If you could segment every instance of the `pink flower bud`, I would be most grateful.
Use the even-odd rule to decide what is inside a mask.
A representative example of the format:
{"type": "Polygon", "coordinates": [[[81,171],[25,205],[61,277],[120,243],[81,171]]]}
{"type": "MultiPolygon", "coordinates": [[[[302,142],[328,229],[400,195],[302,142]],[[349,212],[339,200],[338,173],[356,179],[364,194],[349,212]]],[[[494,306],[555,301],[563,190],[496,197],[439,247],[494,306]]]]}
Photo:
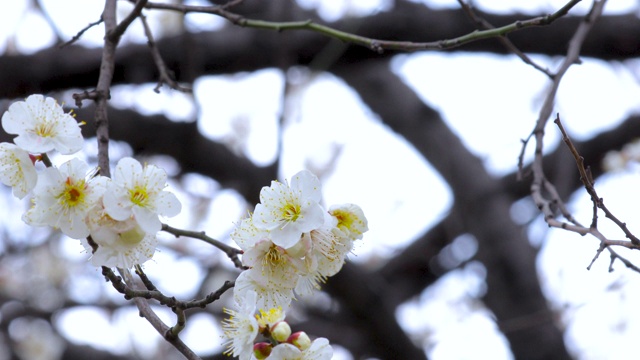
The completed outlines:
{"type": "Polygon", "coordinates": [[[254,344],[253,351],[255,357],[259,360],[263,360],[267,358],[270,354],[272,350],[272,345],[268,343],[264,342],[262,342],[254,344]]]}

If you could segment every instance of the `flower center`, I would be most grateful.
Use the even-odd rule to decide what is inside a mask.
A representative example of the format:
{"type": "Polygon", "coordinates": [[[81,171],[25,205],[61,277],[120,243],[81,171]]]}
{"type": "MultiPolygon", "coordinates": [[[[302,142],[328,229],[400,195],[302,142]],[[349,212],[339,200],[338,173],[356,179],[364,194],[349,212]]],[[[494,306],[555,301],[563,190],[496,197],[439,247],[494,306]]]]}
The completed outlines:
{"type": "Polygon", "coordinates": [[[282,254],[275,245],[272,245],[264,256],[262,262],[265,267],[269,268],[273,268],[280,265],[284,262],[284,259],[282,254]]]}
{"type": "Polygon", "coordinates": [[[34,130],[34,131],[38,136],[43,137],[54,137],[56,134],[54,130],[55,130],[55,124],[52,122],[48,121],[44,121],[37,124],[34,130]]]}
{"type": "Polygon", "coordinates": [[[144,207],[148,201],[149,195],[146,188],[138,186],[136,186],[136,187],[130,190],[129,191],[130,198],[132,203],[141,207],[144,207]]]}
{"type": "Polygon", "coordinates": [[[69,208],[77,206],[79,204],[84,203],[84,199],[86,195],[86,184],[84,179],[79,181],[75,182],[71,178],[67,178],[65,184],[65,188],[62,194],[58,197],[62,199],[62,204],[69,208]]]}
{"type": "Polygon", "coordinates": [[[295,222],[300,216],[300,214],[301,210],[299,205],[298,204],[286,203],[284,207],[281,209],[282,213],[282,218],[285,222],[289,223],[290,222],[295,222]]]}
{"type": "Polygon", "coordinates": [[[282,320],[284,314],[281,306],[276,308],[270,308],[267,312],[263,309],[259,309],[259,314],[256,314],[255,317],[261,327],[270,327],[268,326],[274,324],[278,321],[282,320]]]}
{"type": "Polygon", "coordinates": [[[336,226],[340,227],[351,228],[353,224],[353,220],[355,220],[349,214],[341,211],[338,211],[333,214],[336,218],[338,221],[338,225],[336,226]]]}

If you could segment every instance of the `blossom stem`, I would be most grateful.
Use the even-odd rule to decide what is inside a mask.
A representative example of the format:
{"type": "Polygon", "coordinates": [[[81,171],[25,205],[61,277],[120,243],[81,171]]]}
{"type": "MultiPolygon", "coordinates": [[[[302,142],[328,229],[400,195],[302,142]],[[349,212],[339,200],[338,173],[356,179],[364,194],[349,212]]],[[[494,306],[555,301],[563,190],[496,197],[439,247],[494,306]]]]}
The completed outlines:
{"type": "Polygon", "coordinates": [[[51,161],[46,153],[42,153],[41,155],[40,153],[40,158],[43,163],[44,163],[46,167],[51,167],[53,166],[51,161]]]}

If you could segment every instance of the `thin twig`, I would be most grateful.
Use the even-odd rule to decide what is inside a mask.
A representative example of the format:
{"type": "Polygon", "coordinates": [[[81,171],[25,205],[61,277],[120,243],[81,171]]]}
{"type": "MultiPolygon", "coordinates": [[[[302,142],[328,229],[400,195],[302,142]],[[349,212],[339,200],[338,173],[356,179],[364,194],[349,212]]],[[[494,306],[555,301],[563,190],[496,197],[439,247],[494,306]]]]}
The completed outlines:
{"type": "Polygon", "coordinates": [[[106,34],[106,38],[115,43],[118,43],[121,37],[133,21],[141,15],[143,9],[147,3],[147,0],[137,0],[132,11],[115,27],[111,28],[106,34]]]}
{"type": "Polygon", "coordinates": [[[155,64],[160,74],[157,86],[153,89],[157,94],[164,83],[168,84],[170,88],[187,93],[193,92],[190,88],[182,86],[176,82],[172,73],[167,67],[157,47],[150,27],[144,14],[140,14],[140,16],[147,39],[147,43],[149,47],[155,64]]]}
{"type": "Polygon", "coordinates": [[[346,42],[366,47],[381,54],[385,50],[396,50],[410,52],[425,50],[440,50],[454,48],[475,41],[502,36],[525,28],[548,25],[564,15],[581,0],[571,0],[555,13],[516,22],[501,27],[484,30],[477,30],[465,35],[450,39],[428,42],[393,41],[370,38],[335,29],[331,27],[317,23],[311,20],[278,22],[252,19],[230,12],[223,6],[194,6],[179,4],[172,4],[148,2],[145,7],[152,9],[160,9],[178,11],[186,14],[192,12],[213,14],[224,18],[237,26],[278,31],[295,30],[306,30],[314,32],[346,42]]]}
{"type": "Polygon", "coordinates": [[[63,43],[58,46],[59,48],[63,48],[72,44],[79,40],[85,32],[89,30],[89,29],[102,23],[103,22],[103,18],[101,17],[100,19],[92,23],[89,23],[86,27],[82,29],[74,36],[69,40],[68,41],[63,43]]]}
{"type": "Polygon", "coordinates": [[[523,171],[522,161],[525,148],[531,138],[535,139],[535,145],[534,160],[532,164],[533,181],[531,187],[531,195],[537,207],[544,215],[545,222],[550,226],[574,232],[583,235],[591,234],[600,240],[600,245],[588,268],[589,270],[602,251],[607,248],[611,256],[610,271],[613,271],[613,264],[617,258],[630,269],[640,272],[639,268],[613,250],[611,246],[622,246],[629,249],[640,250],[640,241],[627,229],[626,224],[618,220],[606,207],[594,188],[594,182],[590,172],[584,165],[584,160],[570,140],[560,121],[559,114],[554,121],[560,129],[564,140],[575,159],[581,179],[592,200],[593,206],[593,219],[589,228],[579,225],[566,209],[565,205],[553,185],[546,180],[542,164],[544,129],[553,109],[553,104],[562,78],[571,65],[580,61],[579,56],[582,43],[595,21],[601,14],[606,0],[594,2],[591,10],[579,26],[570,42],[567,55],[551,84],[535,126],[528,138],[524,140],[519,162],[519,172],[523,171]],[[602,209],[606,215],[610,219],[620,227],[631,241],[611,240],[606,238],[597,228],[597,209],[602,209]],[[555,217],[552,205],[560,206],[564,215],[570,222],[559,221],[555,217]],[[543,191],[550,195],[550,199],[544,196],[543,191]]]}
{"type": "MultiPolygon", "coordinates": [[[[570,139],[560,120],[558,115],[555,121],[561,132],[563,140],[570,150],[576,162],[581,180],[594,205],[594,212],[600,209],[604,212],[606,217],[612,221],[624,232],[626,237],[635,245],[640,246],[640,240],[630,232],[625,223],[621,221],[606,207],[602,198],[598,196],[590,173],[584,165],[584,158],[580,155],[570,139]]],[[[596,215],[594,214],[591,227],[596,229],[597,225],[596,215]]]]}
{"type": "Polygon", "coordinates": [[[209,304],[219,299],[225,292],[234,287],[235,283],[232,281],[227,281],[217,290],[200,299],[186,302],[177,300],[175,297],[167,297],[157,290],[136,290],[134,287],[135,281],[128,270],[124,269],[118,269],[121,276],[116,275],[110,268],[102,266],[102,273],[117,291],[124,295],[127,300],[133,299],[140,312],[141,316],[147,319],[151,324],[159,333],[188,359],[194,360],[200,358],[187,346],[179,339],[178,335],[186,327],[186,317],[185,310],[196,308],[204,308],[209,304]],[[176,324],[171,328],[161,321],[146,301],[151,299],[159,301],[161,305],[169,306],[177,317],[176,324]]]}
{"type": "MultiPolygon", "coordinates": [[[[552,80],[556,75],[552,73],[547,69],[537,64],[532,60],[524,53],[513,44],[506,36],[502,36],[497,38],[506,48],[517,56],[526,63],[543,73],[552,80]]],[[[474,22],[483,29],[487,30],[496,28],[493,25],[483,18],[477,15],[477,13],[473,10],[472,6],[463,0],[457,0],[460,5],[465,12],[470,18],[474,22]]]]}
{"type": "Polygon", "coordinates": [[[234,248],[218,240],[212,238],[206,235],[205,231],[194,231],[178,229],[170,226],[166,224],[162,224],[162,228],[161,230],[172,234],[176,237],[184,236],[202,240],[216,247],[224,252],[232,261],[236,267],[240,269],[245,269],[241,261],[238,256],[242,254],[242,250],[234,248]]]}

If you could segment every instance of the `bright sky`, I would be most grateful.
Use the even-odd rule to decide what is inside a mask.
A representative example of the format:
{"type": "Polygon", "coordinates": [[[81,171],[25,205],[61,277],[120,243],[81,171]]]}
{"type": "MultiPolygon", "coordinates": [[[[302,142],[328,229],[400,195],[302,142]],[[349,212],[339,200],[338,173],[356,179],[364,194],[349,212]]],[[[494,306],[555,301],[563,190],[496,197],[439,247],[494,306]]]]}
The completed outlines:
{"type": "MultiPolygon", "coordinates": [[[[359,204],[367,215],[371,229],[352,261],[388,258],[444,216],[452,200],[446,185],[406,141],[392,133],[361,104],[356,94],[330,75],[298,72],[293,92],[286,104],[287,123],[283,136],[282,178],[288,177],[305,167],[318,172],[329,169],[323,183],[326,205],[350,201],[359,204]],[[332,169],[330,161],[337,151],[339,156],[332,169]]],[[[393,69],[431,105],[436,108],[470,148],[483,159],[490,172],[500,174],[514,170],[522,139],[530,133],[548,83],[544,76],[514,57],[461,53],[429,53],[397,56],[393,69]]],[[[608,260],[603,257],[590,272],[585,270],[597,247],[595,240],[555,230],[548,231],[544,225],[531,227],[532,236],[541,247],[539,272],[552,305],[568,309],[563,318],[567,326],[566,340],[572,350],[583,351],[584,359],[627,359],[640,329],[631,304],[637,304],[640,276],[618,266],[615,273],[607,273],[608,260]]],[[[397,312],[403,325],[423,343],[431,359],[511,358],[503,338],[498,336],[488,314],[470,301],[482,294],[484,287],[484,267],[474,262],[449,274],[397,312]]],[[[200,102],[199,125],[204,134],[219,141],[234,140],[234,146],[260,165],[268,163],[276,157],[275,139],[284,75],[273,69],[255,73],[201,78],[195,83],[195,98],[200,102]]],[[[583,139],[614,126],[629,113],[637,110],[640,91],[635,75],[637,63],[610,64],[585,58],[582,65],[572,67],[562,82],[555,109],[562,114],[563,121],[575,139],[583,139]]],[[[126,343],[143,352],[150,349],[158,335],[128,307],[112,318],[89,307],[61,314],[63,329],[70,338],[114,350],[126,343]],[[129,331],[121,330],[126,322],[129,331]]],[[[45,20],[25,10],[25,0],[0,11],[0,34],[40,34],[0,40],[0,51],[33,52],[54,40],[45,20]]],[[[193,117],[197,110],[186,96],[164,89],[160,96],[150,90],[155,85],[114,89],[113,102],[150,111],[162,111],[180,121],[193,117]]],[[[178,218],[168,222],[176,227],[209,224],[204,230],[216,237],[224,237],[242,213],[244,204],[234,193],[220,192],[201,218],[193,220],[199,209],[189,208],[178,218]]],[[[202,274],[197,266],[166,249],[144,267],[171,294],[188,294],[202,274]]],[[[633,188],[640,178],[637,167],[601,178],[595,186],[610,208],[633,228],[634,212],[628,206],[638,194],[618,191],[633,188]]],[[[67,39],[100,15],[101,1],[60,0],[42,2],[67,39]]],[[[340,1],[299,0],[307,7],[318,7],[326,19],[387,9],[388,0],[340,1]]],[[[184,338],[196,351],[209,352],[220,348],[215,343],[217,327],[207,316],[193,316],[184,338]]],[[[485,11],[510,12],[515,8],[522,12],[555,11],[564,1],[513,1],[483,0],[474,3],[485,11]]],[[[178,194],[183,202],[194,202],[194,195],[217,192],[216,183],[195,175],[188,177],[190,192],[178,194]]],[[[577,193],[571,205],[579,219],[589,222],[591,207],[585,194],[577,193]]],[[[609,1],[607,11],[617,13],[634,9],[635,0],[609,1]]],[[[220,26],[212,17],[188,16],[188,27],[220,26]]],[[[87,260],[74,240],[61,250],[77,262],[87,260]]],[[[103,35],[101,26],[86,33],[85,44],[98,47],[103,35]]],[[[462,237],[451,250],[463,255],[475,240],[462,237]]],[[[558,60],[534,55],[534,60],[551,68],[557,66],[558,60]]],[[[547,143],[550,148],[559,138],[554,128],[547,128],[547,143]]],[[[152,20],[159,28],[176,20],[171,15],[152,20]]],[[[213,250],[194,241],[184,245],[213,255],[213,250]]],[[[603,232],[614,238],[620,232],[601,221],[603,232]]],[[[456,1],[424,1],[442,7],[456,6],[456,1]]],[[[21,205],[5,198],[5,209],[21,205]]],[[[19,220],[6,223],[19,233],[19,220]]],[[[584,12],[591,4],[585,0],[577,6],[584,12]]],[[[141,33],[139,27],[128,39],[135,40],[141,33]]],[[[168,312],[160,311],[169,323],[174,321],[168,312]]],[[[633,254],[628,257],[640,263],[640,256],[633,254]]],[[[106,295],[119,298],[112,290],[106,295]]]]}

